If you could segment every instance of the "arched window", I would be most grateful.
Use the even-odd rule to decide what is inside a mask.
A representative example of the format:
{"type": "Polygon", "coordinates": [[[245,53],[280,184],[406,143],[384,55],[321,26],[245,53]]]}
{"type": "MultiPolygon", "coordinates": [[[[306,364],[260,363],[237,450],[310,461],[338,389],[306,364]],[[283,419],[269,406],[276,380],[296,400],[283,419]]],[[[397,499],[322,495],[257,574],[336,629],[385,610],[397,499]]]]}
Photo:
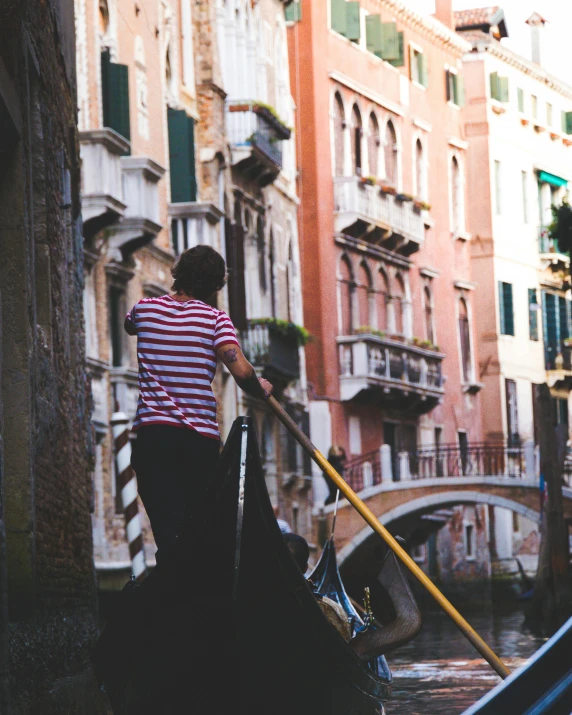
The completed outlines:
{"type": "Polygon", "coordinates": [[[101,35],[104,36],[107,34],[109,27],[109,10],[107,0],[99,0],[99,10],[98,14],[99,28],[101,35]]]}
{"type": "Polygon", "coordinates": [[[379,289],[377,292],[377,329],[384,331],[388,329],[388,322],[387,309],[389,289],[389,284],[386,273],[381,269],[379,272],[379,289]]]}
{"type": "Polygon", "coordinates": [[[404,330],[404,312],[405,288],[403,280],[401,276],[397,275],[394,281],[394,287],[392,293],[392,301],[394,313],[395,329],[395,334],[403,334],[404,330]]]}
{"type": "Polygon", "coordinates": [[[380,143],[379,126],[375,115],[372,111],[369,118],[368,135],[368,151],[369,173],[372,177],[377,177],[379,172],[379,147],[380,143]]]}
{"type": "Polygon", "coordinates": [[[352,109],[352,131],[351,136],[352,158],[352,162],[354,174],[361,177],[362,171],[362,136],[363,132],[361,116],[359,109],[355,104],[352,109]]]}
{"type": "Polygon", "coordinates": [[[461,362],[463,381],[470,382],[472,378],[471,347],[469,317],[467,304],[464,298],[461,298],[459,302],[459,334],[461,353],[461,362]]]}
{"type": "Polygon", "coordinates": [[[344,106],[340,95],[336,92],[334,99],[334,140],[335,162],[335,176],[344,176],[344,139],[345,121],[344,106]]]}
{"type": "Polygon", "coordinates": [[[385,179],[393,186],[397,186],[397,139],[395,130],[392,122],[388,121],[385,132],[384,145],[385,171],[385,179]]]}
{"type": "Polygon", "coordinates": [[[432,294],[430,289],[427,285],[424,290],[424,299],[425,321],[425,325],[426,339],[434,344],[435,342],[434,323],[432,294]]]}
{"type": "Polygon", "coordinates": [[[460,167],[457,158],[453,157],[451,161],[451,189],[452,211],[452,227],[454,234],[462,230],[462,197],[461,176],[460,167]]]}
{"type": "Polygon", "coordinates": [[[264,220],[260,214],[257,219],[257,224],[256,239],[258,259],[258,269],[259,285],[262,296],[266,295],[268,288],[268,280],[266,266],[266,250],[265,233],[264,220]]]}
{"type": "Polygon", "coordinates": [[[372,308],[370,300],[372,295],[372,285],[371,274],[366,263],[362,262],[359,267],[358,276],[357,293],[359,326],[363,327],[367,326],[372,327],[372,308]]]}
{"type": "Polygon", "coordinates": [[[288,259],[286,275],[287,283],[288,309],[288,318],[289,322],[294,322],[294,293],[295,269],[292,246],[292,242],[290,240],[288,250],[288,259]]]}
{"type": "Polygon", "coordinates": [[[353,276],[352,266],[348,258],[344,256],[340,262],[341,323],[342,335],[351,335],[354,329],[352,316],[353,296],[355,286],[353,276]]]}
{"type": "Polygon", "coordinates": [[[416,188],[416,194],[419,199],[426,200],[427,196],[427,186],[426,177],[425,160],[423,146],[419,138],[416,142],[415,151],[415,166],[416,188]]]}

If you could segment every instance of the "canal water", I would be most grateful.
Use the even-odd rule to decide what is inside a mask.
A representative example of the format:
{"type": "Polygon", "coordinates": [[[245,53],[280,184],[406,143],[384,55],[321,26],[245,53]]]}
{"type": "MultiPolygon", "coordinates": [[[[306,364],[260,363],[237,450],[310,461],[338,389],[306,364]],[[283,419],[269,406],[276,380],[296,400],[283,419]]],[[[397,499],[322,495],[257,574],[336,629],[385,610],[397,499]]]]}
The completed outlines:
{"type": "MultiPolygon", "coordinates": [[[[442,612],[431,611],[424,614],[424,625],[418,637],[388,658],[394,676],[393,697],[386,705],[387,715],[458,715],[498,683],[500,679],[474,649],[448,617],[442,612]]],[[[547,640],[532,635],[523,628],[524,616],[522,610],[511,609],[493,610],[490,605],[477,610],[462,610],[463,615],[512,671],[522,665],[547,640]]]]}

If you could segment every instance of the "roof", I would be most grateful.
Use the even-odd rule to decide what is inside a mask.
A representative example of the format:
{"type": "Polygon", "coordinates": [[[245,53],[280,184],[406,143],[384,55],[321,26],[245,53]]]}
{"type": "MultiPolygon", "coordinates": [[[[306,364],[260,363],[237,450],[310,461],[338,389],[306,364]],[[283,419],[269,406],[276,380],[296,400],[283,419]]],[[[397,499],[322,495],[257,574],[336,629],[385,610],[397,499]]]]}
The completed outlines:
{"type": "Polygon", "coordinates": [[[508,33],[504,12],[500,6],[486,6],[454,12],[455,28],[459,31],[478,29],[489,32],[492,27],[498,27],[498,38],[507,37],[508,33]]]}

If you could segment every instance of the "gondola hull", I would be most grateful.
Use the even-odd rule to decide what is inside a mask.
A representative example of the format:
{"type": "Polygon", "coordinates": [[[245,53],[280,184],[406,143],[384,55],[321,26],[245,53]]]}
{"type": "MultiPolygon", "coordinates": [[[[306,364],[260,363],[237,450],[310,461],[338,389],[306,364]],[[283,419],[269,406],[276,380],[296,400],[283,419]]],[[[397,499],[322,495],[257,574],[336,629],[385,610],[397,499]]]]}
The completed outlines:
{"type": "Polygon", "coordinates": [[[382,715],[384,701],[390,697],[390,678],[374,675],[327,621],[285,545],[268,498],[253,426],[248,419],[238,418],[229,437],[212,490],[204,522],[188,524],[174,552],[154,572],[140,589],[132,588],[123,594],[122,604],[100,639],[95,656],[97,669],[108,690],[115,715],[158,713],[241,713],[259,715],[382,715]]]}

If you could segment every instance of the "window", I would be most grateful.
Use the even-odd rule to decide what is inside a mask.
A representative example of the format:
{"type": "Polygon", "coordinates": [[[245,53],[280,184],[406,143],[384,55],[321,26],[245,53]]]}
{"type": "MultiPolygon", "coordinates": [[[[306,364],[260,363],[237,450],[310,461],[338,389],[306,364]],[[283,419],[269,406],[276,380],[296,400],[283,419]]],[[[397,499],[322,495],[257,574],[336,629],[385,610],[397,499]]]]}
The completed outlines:
{"type": "Polygon", "coordinates": [[[500,281],[499,282],[499,302],[500,324],[500,330],[501,334],[515,336],[514,326],[513,299],[512,284],[500,281]]]}
{"type": "Polygon", "coordinates": [[[379,149],[381,142],[380,137],[379,126],[375,114],[371,113],[369,118],[368,135],[368,153],[369,175],[375,177],[379,176],[379,149]]]}
{"type": "Polygon", "coordinates": [[[520,113],[524,113],[524,90],[521,88],[517,88],[517,98],[518,110],[520,113]]]}
{"type": "Polygon", "coordinates": [[[361,176],[362,172],[362,137],[363,133],[361,115],[357,106],[358,105],[354,105],[352,111],[352,130],[351,137],[352,159],[354,175],[361,176]]]}
{"type": "Polygon", "coordinates": [[[388,326],[387,306],[389,289],[389,285],[387,277],[384,271],[380,269],[379,274],[379,289],[377,292],[377,328],[380,330],[387,330],[388,326]]]}
{"type": "Polygon", "coordinates": [[[568,135],[572,134],[572,112],[568,111],[562,111],[561,115],[562,125],[562,132],[568,135]]]}
{"type": "Polygon", "coordinates": [[[301,20],[302,18],[301,2],[299,0],[294,2],[293,2],[285,8],[285,20],[288,22],[296,22],[301,20]]]}
{"type": "Polygon", "coordinates": [[[410,79],[424,87],[428,87],[428,81],[427,60],[424,54],[410,45],[410,79]]]}
{"type": "Polygon", "coordinates": [[[361,32],[360,11],[360,7],[359,2],[347,2],[344,0],[331,0],[330,9],[331,7],[331,28],[338,33],[355,42],[359,41],[361,32]]]}
{"type": "Polygon", "coordinates": [[[552,104],[548,103],[546,105],[546,110],[547,126],[551,127],[553,124],[553,108],[552,104]]]}
{"type": "Polygon", "coordinates": [[[473,524],[464,524],[464,541],[466,560],[474,560],[476,555],[476,534],[475,529],[473,524]]]}
{"type": "Polygon", "coordinates": [[[538,304],[537,290],[534,288],[532,289],[528,289],[529,321],[529,340],[539,341],[539,332],[538,328],[539,324],[538,315],[540,308],[538,304]]]}
{"type": "Polygon", "coordinates": [[[522,171],[521,174],[522,203],[523,209],[523,221],[525,224],[528,223],[528,177],[526,171],[522,171]]]}
{"type": "Polygon", "coordinates": [[[512,511],[512,523],[513,533],[517,534],[520,533],[521,529],[521,523],[520,514],[517,512],[512,511]]]}
{"type": "Polygon", "coordinates": [[[130,130],[129,85],[128,66],[111,62],[109,49],[105,49],[101,54],[101,85],[103,112],[103,126],[113,129],[129,141],[131,137],[130,130]]]}
{"type": "Polygon", "coordinates": [[[495,197],[495,207],[496,215],[501,215],[502,211],[502,190],[501,181],[502,177],[501,170],[501,162],[495,159],[494,163],[495,197]]]}
{"type": "Polygon", "coordinates": [[[371,281],[371,275],[368,267],[366,263],[362,262],[359,267],[358,274],[357,295],[359,327],[366,326],[372,327],[372,312],[370,297],[373,296],[371,281]]]}
{"type": "Polygon", "coordinates": [[[334,99],[334,140],[335,162],[335,176],[343,176],[345,171],[344,160],[344,132],[346,124],[345,119],[345,115],[343,103],[340,95],[336,92],[334,99]]]}
{"type": "Polygon", "coordinates": [[[123,289],[112,285],[109,290],[109,321],[111,334],[112,362],[112,367],[121,367],[128,363],[127,357],[125,332],[124,331],[124,320],[127,312],[125,294],[123,289]]]}
{"type": "Polygon", "coordinates": [[[531,112],[533,119],[537,119],[538,113],[538,99],[535,95],[531,95],[531,112]]]}
{"type": "Polygon", "coordinates": [[[471,348],[470,329],[468,309],[465,299],[461,298],[459,302],[459,335],[461,351],[461,362],[463,382],[468,383],[472,381],[472,371],[471,348]]]}
{"type": "Polygon", "coordinates": [[[434,323],[432,293],[430,289],[427,285],[424,290],[424,299],[425,321],[425,327],[426,339],[433,344],[435,343],[434,323]]]}
{"type": "Polygon", "coordinates": [[[340,289],[341,293],[340,297],[341,303],[341,335],[350,335],[353,331],[353,295],[355,286],[351,264],[348,258],[344,256],[341,260],[340,265],[340,289]]]}
{"type": "Polygon", "coordinates": [[[460,460],[461,474],[466,475],[469,470],[469,451],[468,436],[465,430],[458,430],[458,437],[460,460]]]}
{"type": "Polygon", "coordinates": [[[463,77],[457,74],[457,72],[448,68],[446,71],[446,95],[447,101],[451,102],[457,106],[461,107],[464,106],[464,102],[465,98],[463,77]]]}
{"type": "Polygon", "coordinates": [[[490,90],[491,98],[497,101],[504,103],[509,102],[509,90],[508,77],[499,76],[497,72],[493,72],[490,76],[490,90]]]}
{"type": "Polygon", "coordinates": [[[168,129],[171,199],[171,203],[188,202],[193,202],[197,200],[197,186],[195,170],[194,120],[186,114],[185,110],[178,110],[168,107],[168,129]]]}
{"type": "Polygon", "coordinates": [[[391,185],[397,187],[398,182],[397,171],[397,142],[396,133],[392,122],[388,121],[385,132],[384,154],[385,164],[385,178],[391,185]]]}
{"type": "Polygon", "coordinates": [[[520,444],[518,417],[517,390],[517,386],[515,381],[511,379],[505,379],[505,392],[506,406],[507,428],[507,439],[509,447],[516,446],[520,444]]]}
{"type": "Polygon", "coordinates": [[[553,370],[556,368],[562,353],[562,342],[570,336],[570,302],[565,297],[542,291],[544,340],[546,369],[553,370]]]}
{"type": "Polygon", "coordinates": [[[228,282],[229,314],[233,323],[238,330],[246,329],[246,297],[245,274],[245,252],[244,248],[245,230],[242,220],[240,203],[236,200],[234,210],[234,222],[227,218],[225,222],[225,235],[226,259],[229,275],[228,282]]]}

